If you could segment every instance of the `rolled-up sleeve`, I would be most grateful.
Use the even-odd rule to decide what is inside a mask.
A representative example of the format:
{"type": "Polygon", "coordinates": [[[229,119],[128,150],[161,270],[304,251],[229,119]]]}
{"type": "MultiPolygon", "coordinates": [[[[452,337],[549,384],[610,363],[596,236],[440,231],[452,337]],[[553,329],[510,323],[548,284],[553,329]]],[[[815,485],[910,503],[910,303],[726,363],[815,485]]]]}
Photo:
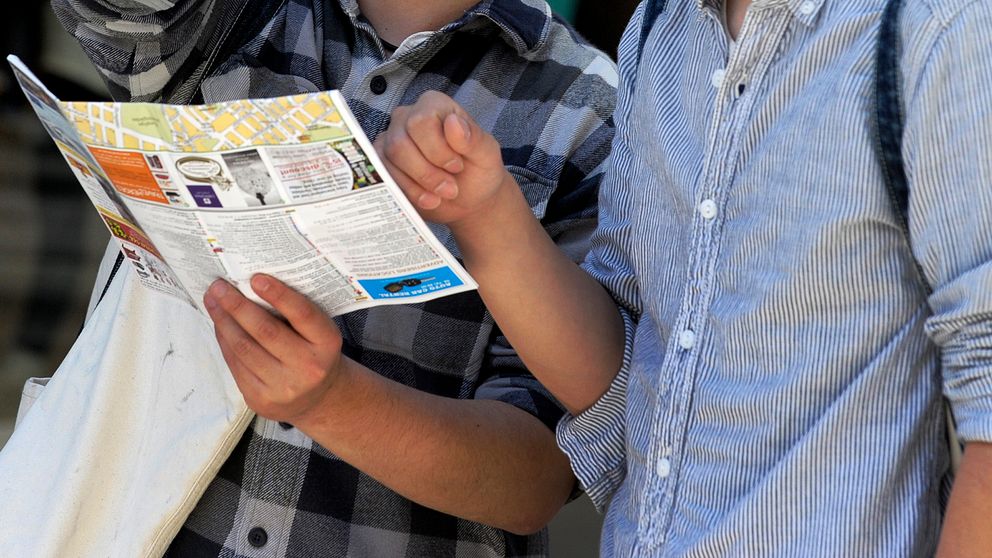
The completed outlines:
{"type": "Polygon", "coordinates": [[[930,43],[922,46],[909,40],[908,55],[926,58],[920,72],[907,78],[905,154],[911,194],[909,220],[913,250],[934,290],[929,300],[933,313],[927,324],[928,335],[941,348],[944,389],[956,419],[959,437],[966,442],[992,442],[992,91],[987,82],[992,73],[992,3],[970,1],[954,13],[934,13],[930,43]]]}
{"type": "Polygon", "coordinates": [[[522,361],[503,335],[497,330],[491,343],[484,372],[485,378],[476,390],[473,398],[500,401],[518,408],[535,417],[552,431],[565,412],[552,395],[526,368],[522,361]]]}
{"type": "Polygon", "coordinates": [[[597,508],[602,511],[625,477],[626,453],[626,399],[628,376],[635,323],[630,313],[624,309],[623,314],[627,342],[625,347],[623,366],[604,395],[590,408],[576,416],[565,414],[559,423],[556,434],[558,444],[570,459],[572,469],[581,486],[597,508]]]}

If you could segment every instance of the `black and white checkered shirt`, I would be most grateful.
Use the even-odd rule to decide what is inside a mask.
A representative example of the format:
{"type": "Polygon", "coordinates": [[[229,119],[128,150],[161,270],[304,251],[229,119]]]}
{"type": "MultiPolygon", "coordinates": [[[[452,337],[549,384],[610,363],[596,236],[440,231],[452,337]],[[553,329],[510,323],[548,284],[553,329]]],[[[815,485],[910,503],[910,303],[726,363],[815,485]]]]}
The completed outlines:
{"type": "MultiPolygon", "coordinates": [[[[579,261],[586,250],[588,235],[594,227],[600,167],[611,146],[616,70],[607,56],[583,43],[566,25],[553,18],[546,2],[531,0],[486,0],[438,32],[413,35],[390,56],[354,0],[256,0],[224,3],[220,0],[53,0],[57,14],[99,67],[118,99],[216,102],[339,88],[371,139],[387,128],[392,109],[414,102],[426,90],[438,90],[452,96],[501,142],[505,162],[553,238],[579,261]]],[[[173,543],[169,556],[537,557],[547,555],[547,533],[524,537],[440,513],[405,499],[326,451],[296,429],[259,418],[254,422],[173,543]]],[[[553,429],[564,411],[527,371],[496,328],[479,295],[473,292],[416,305],[383,307],[349,314],[338,319],[349,356],[390,379],[439,396],[499,400],[523,409],[553,429]]],[[[446,228],[434,227],[435,233],[457,255],[457,250],[446,228]]]]}

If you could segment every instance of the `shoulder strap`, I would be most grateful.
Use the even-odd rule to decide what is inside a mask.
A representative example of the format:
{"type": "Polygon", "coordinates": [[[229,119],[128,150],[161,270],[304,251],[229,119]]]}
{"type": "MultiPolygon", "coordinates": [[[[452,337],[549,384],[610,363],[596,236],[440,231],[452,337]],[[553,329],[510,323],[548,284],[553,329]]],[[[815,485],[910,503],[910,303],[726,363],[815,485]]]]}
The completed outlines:
{"type": "Polygon", "coordinates": [[[637,54],[637,59],[640,59],[649,34],[654,24],[658,17],[664,10],[667,0],[644,0],[644,10],[640,35],[637,54]]]}
{"type": "MultiPolygon", "coordinates": [[[[876,50],[876,66],[873,125],[876,141],[876,146],[889,196],[896,211],[896,216],[914,261],[918,276],[928,295],[932,294],[932,287],[927,280],[920,263],[912,253],[908,223],[909,186],[902,156],[903,117],[899,78],[898,22],[903,0],[888,0],[882,15],[876,50]]],[[[950,451],[952,471],[957,472],[963,454],[964,444],[956,436],[956,420],[947,399],[944,399],[944,412],[947,419],[947,440],[950,451]]]]}
{"type": "MultiPolygon", "coordinates": [[[[897,220],[907,241],[907,245],[911,246],[908,219],[909,187],[902,156],[903,120],[899,78],[899,61],[898,26],[903,0],[888,0],[882,14],[876,48],[876,66],[874,100],[874,111],[872,125],[876,141],[876,146],[890,200],[895,208],[897,220]]],[[[927,280],[920,263],[911,252],[919,277],[929,296],[933,289],[927,280]]]]}

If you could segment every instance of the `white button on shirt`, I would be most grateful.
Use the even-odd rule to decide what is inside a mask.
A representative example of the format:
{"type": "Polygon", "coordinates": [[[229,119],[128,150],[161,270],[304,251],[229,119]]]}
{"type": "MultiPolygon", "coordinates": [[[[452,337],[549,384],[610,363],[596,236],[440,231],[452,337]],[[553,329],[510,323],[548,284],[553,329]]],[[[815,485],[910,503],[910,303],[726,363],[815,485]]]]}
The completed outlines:
{"type": "Polygon", "coordinates": [[[804,1],[799,7],[799,11],[802,15],[807,16],[811,14],[815,11],[815,6],[814,2],[810,1],[804,1]]]}
{"type": "Polygon", "coordinates": [[[678,339],[678,343],[681,348],[685,350],[690,350],[695,346],[696,338],[695,333],[691,330],[683,330],[679,335],[678,339]]]}
{"type": "Polygon", "coordinates": [[[711,83],[714,88],[719,89],[723,82],[726,73],[724,69],[718,69],[714,71],[711,77],[711,83]]]}
{"type": "Polygon", "coordinates": [[[709,220],[713,219],[718,214],[717,206],[714,200],[710,199],[706,199],[701,202],[698,207],[698,210],[700,214],[704,219],[709,220]]]}
{"type": "Polygon", "coordinates": [[[661,458],[657,463],[657,473],[661,478],[666,478],[670,475],[671,471],[671,463],[670,459],[666,458],[661,458]]]}

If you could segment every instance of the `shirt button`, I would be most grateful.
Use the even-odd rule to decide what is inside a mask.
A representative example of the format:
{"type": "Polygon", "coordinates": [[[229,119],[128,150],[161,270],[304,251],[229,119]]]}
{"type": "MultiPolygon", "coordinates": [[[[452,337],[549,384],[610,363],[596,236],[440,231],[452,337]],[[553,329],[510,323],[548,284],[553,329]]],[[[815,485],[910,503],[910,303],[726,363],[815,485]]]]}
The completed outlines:
{"type": "Polygon", "coordinates": [[[698,210],[700,214],[704,219],[709,220],[715,218],[718,212],[716,204],[714,200],[710,199],[706,199],[699,204],[698,210]]]}
{"type": "Polygon", "coordinates": [[[815,4],[811,1],[804,1],[799,7],[799,11],[801,15],[807,16],[811,15],[815,10],[815,4]]]}
{"type": "Polygon", "coordinates": [[[718,69],[714,71],[711,77],[711,83],[714,88],[719,89],[722,84],[726,74],[725,69],[718,69]]]}
{"type": "Polygon", "coordinates": [[[262,527],[255,527],[250,530],[247,537],[250,545],[256,548],[261,548],[267,543],[268,537],[267,533],[262,527]]]}
{"type": "Polygon", "coordinates": [[[679,346],[684,350],[688,350],[692,349],[695,345],[696,341],[696,337],[695,333],[691,330],[684,330],[679,334],[678,341],[679,346]]]}
{"type": "Polygon", "coordinates": [[[370,82],[370,91],[376,95],[381,95],[386,91],[387,87],[387,82],[385,78],[381,75],[377,75],[372,78],[370,82]]]}
{"type": "Polygon", "coordinates": [[[666,458],[661,458],[657,464],[657,473],[661,478],[666,478],[670,475],[671,471],[671,463],[670,459],[666,458]]]}

